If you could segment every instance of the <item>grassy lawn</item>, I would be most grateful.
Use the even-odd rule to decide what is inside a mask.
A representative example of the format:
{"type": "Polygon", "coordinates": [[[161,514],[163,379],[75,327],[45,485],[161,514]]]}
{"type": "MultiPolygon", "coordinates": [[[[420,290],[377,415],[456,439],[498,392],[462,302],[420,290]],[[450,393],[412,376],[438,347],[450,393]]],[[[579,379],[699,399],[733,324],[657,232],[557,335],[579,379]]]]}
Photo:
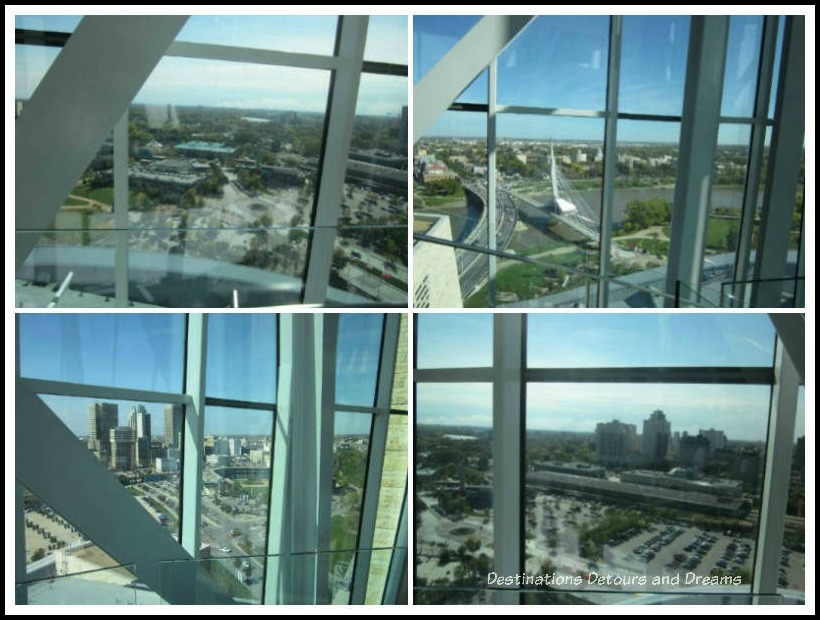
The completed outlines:
{"type": "Polygon", "coordinates": [[[455,194],[454,195],[440,196],[434,196],[414,195],[414,201],[420,206],[434,207],[449,204],[457,204],[464,207],[465,199],[463,194],[459,195],[455,194]]]}
{"type": "Polygon", "coordinates": [[[668,255],[669,247],[669,242],[665,240],[646,238],[635,239],[627,238],[619,240],[621,245],[625,248],[629,248],[634,246],[643,250],[649,254],[663,257],[668,255]]]}
{"type": "Polygon", "coordinates": [[[79,185],[74,187],[70,193],[76,196],[79,196],[100,202],[107,205],[113,205],[114,195],[113,187],[108,187],[90,188],[83,185],[79,185]]]}
{"type": "Polygon", "coordinates": [[[706,241],[705,245],[708,248],[720,250],[727,250],[729,247],[727,241],[730,231],[734,230],[733,236],[736,237],[739,229],[739,220],[722,218],[710,217],[707,228],[706,241]]]}

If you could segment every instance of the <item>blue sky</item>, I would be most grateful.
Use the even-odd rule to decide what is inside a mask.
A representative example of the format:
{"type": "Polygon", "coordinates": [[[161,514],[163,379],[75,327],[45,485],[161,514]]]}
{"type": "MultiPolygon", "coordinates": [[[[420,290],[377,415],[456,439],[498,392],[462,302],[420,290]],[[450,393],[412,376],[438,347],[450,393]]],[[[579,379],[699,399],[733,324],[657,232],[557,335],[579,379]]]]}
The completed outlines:
{"type": "MultiPolygon", "coordinates": [[[[180,393],[183,386],[185,323],[183,315],[174,314],[94,314],[20,314],[21,376],[87,384],[180,393]]],[[[209,320],[208,353],[206,372],[206,395],[274,405],[276,394],[277,351],[275,347],[277,323],[275,314],[211,314],[209,320]]],[[[379,314],[340,315],[336,376],[336,403],[373,406],[380,355],[383,317],[379,314]]],[[[270,413],[265,411],[207,407],[205,433],[256,434],[270,432],[270,413]]],[[[88,435],[88,405],[100,399],[46,396],[44,400],[76,435],[88,435]]],[[[370,415],[338,414],[337,433],[356,433],[364,426],[369,428],[370,415]]],[[[152,433],[158,436],[164,432],[164,404],[144,403],[152,418],[152,433]]],[[[119,408],[120,421],[123,425],[134,402],[117,401],[119,408]]]]}
{"type": "MultiPolygon", "coordinates": [[[[766,314],[561,314],[531,314],[528,318],[528,365],[536,367],[712,366],[771,366],[773,359],[774,330],[766,314]]],[[[527,394],[528,427],[536,429],[594,432],[596,423],[616,419],[637,425],[640,432],[642,422],[655,409],[663,409],[672,423],[672,430],[692,432],[713,427],[724,430],[731,440],[761,440],[765,437],[770,391],[767,386],[622,384],[530,384],[527,394]]],[[[492,316],[487,314],[423,314],[418,319],[418,367],[490,367],[492,352],[492,316]]],[[[417,389],[418,423],[490,426],[491,384],[418,384],[417,389]]],[[[804,435],[804,416],[801,402],[796,435],[804,435]]]]}
{"type": "MultiPolygon", "coordinates": [[[[135,103],[188,105],[324,112],[326,108],[330,71],[169,57],[165,57],[157,66],[135,99],[135,103]]],[[[310,54],[333,55],[337,17],[318,15],[215,16],[195,15],[190,18],[177,37],[180,41],[239,46],[310,54]]],[[[370,18],[364,59],[407,65],[407,17],[402,15],[378,15],[370,18]]],[[[404,78],[375,76],[361,82],[357,113],[398,116],[407,101],[407,86],[404,78]]],[[[24,46],[16,49],[16,98],[28,98],[58,53],[59,49],[24,46]]],[[[80,18],[68,16],[18,16],[16,26],[71,32],[80,18]]]]}
{"type": "MultiPolygon", "coordinates": [[[[575,16],[563,15],[538,17],[499,55],[497,102],[501,104],[600,111],[605,109],[607,78],[609,17],[600,15],[575,16]]],[[[620,111],[649,114],[680,115],[682,111],[690,19],[686,16],[658,15],[653,16],[627,15],[623,21],[619,102],[620,111]]],[[[762,27],[761,16],[732,16],[730,21],[722,112],[726,116],[751,116],[762,27]]],[[[414,21],[414,83],[418,82],[429,70],[479,19],[475,16],[415,16],[414,21]]],[[[603,122],[561,117],[541,119],[532,116],[514,115],[499,121],[498,136],[511,138],[603,140],[603,122]]],[[[678,123],[649,122],[619,124],[619,141],[677,142],[679,130],[678,123]]],[[[484,135],[486,123],[484,114],[446,114],[427,134],[433,136],[475,137],[484,135]]],[[[464,102],[487,103],[487,80],[485,71],[456,100],[464,102]]],[[[718,140],[726,145],[742,142],[743,136],[722,127],[718,140]]]]}

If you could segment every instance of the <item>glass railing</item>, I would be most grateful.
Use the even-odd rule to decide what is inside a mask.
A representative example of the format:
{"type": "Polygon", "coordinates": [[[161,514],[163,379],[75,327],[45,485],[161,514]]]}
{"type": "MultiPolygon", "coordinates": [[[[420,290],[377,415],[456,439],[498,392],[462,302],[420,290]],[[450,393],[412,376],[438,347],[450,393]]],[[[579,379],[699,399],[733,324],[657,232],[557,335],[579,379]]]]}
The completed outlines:
{"type": "Polygon", "coordinates": [[[803,307],[805,277],[783,277],[781,278],[757,279],[724,282],[720,283],[719,298],[720,307],[753,307],[752,291],[763,286],[774,287],[776,291],[775,297],[779,296],[780,302],[780,307],[803,307]]]}
{"type": "MultiPolygon", "coordinates": [[[[150,229],[76,228],[17,232],[17,239],[31,235],[37,243],[16,273],[16,307],[263,307],[301,304],[304,292],[310,243],[320,229],[313,227],[215,228],[191,228],[173,224],[150,229]]],[[[334,227],[335,239],[326,304],[340,307],[376,305],[407,306],[407,279],[406,225],[334,227]]]]}
{"type": "Polygon", "coordinates": [[[301,605],[330,604],[347,605],[352,603],[353,584],[359,562],[369,562],[371,579],[375,577],[384,580],[393,554],[400,548],[380,548],[365,550],[342,550],[271,555],[226,555],[218,557],[160,562],[160,576],[161,590],[169,602],[194,605],[215,604],[296,604],[301,605]],[[380,566],[385,575],[374,575],[380,566]]]}
{"type": "MultiPolygon", "coordinates": [[[[144,585],[139,583],[135,576],[135,566],[130,564],[83,571],[70,574],[56,575],[35,579],[22,583],[16,583],[18,604],[25,602],[30,605],[129,605],[158,604],[162,602],[159,596],[144,585]]],[[[59,565],[54,565],[55,571],[60,569],[59,565]]]]}
{"type": "Polygon", "coordinates": [[[745,592],[719,591],[713,592],[691,591],[681,588],[675,591],[659,592],[549,589],[524,588],[520,589],[507,589],[495,587],[481,588],[418,586],[414,588],[414,604],[473,605],[501,604],[524,605],[770,605],[803,604],[801,600],[793,599],[781,594],[770,594],[762,595],[745,592]]]}

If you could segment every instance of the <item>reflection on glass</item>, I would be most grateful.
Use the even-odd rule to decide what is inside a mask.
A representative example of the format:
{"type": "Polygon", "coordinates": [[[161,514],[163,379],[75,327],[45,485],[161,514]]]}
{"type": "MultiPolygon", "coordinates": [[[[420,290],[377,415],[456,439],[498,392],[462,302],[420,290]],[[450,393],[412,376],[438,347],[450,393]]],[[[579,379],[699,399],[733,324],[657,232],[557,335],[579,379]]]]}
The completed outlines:
{"type": "Polygon", "coordinates": [[[72,33],[81,20],[83,16],[61,15],[15,15],[15,28],[39,31],[72,33]]]}
{"type": "Polygon", "coordinates": [[[555,574],[555,590],[586,590],[580,600],[595,602],[595,591],[714,592],[717,587],[728,593],[750,590],[763,469],[770,391],[769,386],[628,384],[549,384],[530,384],[527,389],[526,504],[527,571],[555,574]],[[606,575],[620,575],[621,583],[605,583],[606,575]],[[604,577],[604,582],[585,578],[590,572],[604,577]],[[571,580],[578,574],[585,576],[579,584],[571,580]]]}
{"type": "Polygon", "coordinates": [[[532,21],[514,40],[498,58],[498,103],[503,104],[552,108],[565,108],[603,110],[605,106],[608,54],[609,18],[605,16],[541,16],[532,21]]]}
{"type": "MultiPolygon", "coordinates": [[[[493,486],[491,460],[492,388],[491,384],[418,384],[416,401],[414,515],[415,527],[415,586],[450,586],[461,587],[486,586],[487,575],[492,569],[493,545],[493,486]]],[[[469,591],[417,592],[414,599],[417,604],[483,602],[484,595],[469,591]]]]}
{"type": "Polygon", "coordinates": [[[180,464],[184,408],[178,404],[164,404],[116,400],[105,401],[80,397],[39,395],[43,401],[60,420],[111,473],[167,533],[178,540],[180,525],[180,464]]]}
{"type": "Polygon", "coordinates": [[[734,15],[730,17],[721,112],[722,116],[734,116],[751,117],[754,112],[755,93],[757,82],[763,23],[763,16],[750,16],[734,15]]]}
{"type": "Polygon", "coordinates": [[[417,15],[413,16],[414,85],[480,20],[480,16],[469,16],[465,15],[453,16],[432,16],[417,15]]]}
{"type": "Polygon", "coordinates": [[[183,357],[185,322],[183,316],[167,314],[24,314],[20,316],[20,372],[23,377],[118,387],[174,392],[182,391],[183,357]]]}
{"type": "Polygon", "coordinates": [[[774,355],[774,329],[766,315],[645,314],[635,315],[620,314],[580,315],[556,314],[530,314],[528,318],[527,362],[530,367],[557,367],[564,368],[615,367],[770,366],[774,355]]]}
{"type": "Polygon", "coordinates": [[[383,314],[341,314],[339,320],[336,360],[336,395],[335,402],[339,404],[365,406],[370,407],[374,406],[378,376],[382,338],[383,314]]]}
{"type": "Polygon", "coordinates": [[[332,55],[334,48],[337,22],[338,18],[334,16],[258,15],[237,16],[191,15],[175,40],[291,52],[332,55]]]}
{"type": "Polygon", "coordinates": [[[351,554],[341,554],[335,553],[330,556],[329,575],[328,581],[332,603],[347,603],[349,600],[355,566],[355,550],[357,546],[362,503],[366,478],[372,420],[371,414],[338,412],[335,415],[333,453],[333,484],[334,492],[331,504],[330,550],[335,551],[351,550],[351,554]]]}
{"type": "Polygon", "coordinates": [[[491,367],[493,359],[493,318],[491,314],[421,314],[417,315],[417,343],[416,368],[491,367]]]}
{"type": "Polygon", "coordinates": [[[690,16],[644,16],[630,15],[623,18],[619,106],[620,110],[627,112],[672,115],[681,115],[683,107],[683,96],[688,47],[690,16]]]}
{"type": "Polygon", "coordinates": [[[276,314],[212,314],[208,318],[207,378],[206,376],[207,396],[265,403],[274,403],[276,398],[277,330],[276,314]]]}
{"type": "MultiPolygon", "coordinates": [[[[204,434],[205,461],[202,478],[202,502],[200,526],[201,543],[208,546],[211,557],[249,556],[263,554],[266,550],[266,545],[272,454],[273,411],[207,406],[205,411],[204,434]]],[[[233,565],[226,571],[226,563],[215,563],[212,568],[222,574],[212,574],[216,581],[224,585],[232,596],[260,602],[264,578],[264,558],[242,557],[227,561],[233,565]]]]}

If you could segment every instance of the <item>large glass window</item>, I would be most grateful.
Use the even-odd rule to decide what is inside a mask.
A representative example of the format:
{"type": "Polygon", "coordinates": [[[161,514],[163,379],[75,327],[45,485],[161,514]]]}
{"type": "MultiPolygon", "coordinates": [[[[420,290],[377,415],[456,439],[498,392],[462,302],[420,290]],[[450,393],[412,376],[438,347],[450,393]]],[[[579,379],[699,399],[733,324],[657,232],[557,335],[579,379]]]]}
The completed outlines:
{"type": "Polygon", "coordinates": [[[24,314],[20,316],[20,373],[22,377],[86,384],[174,392],[180,392],[182,388],[185,320],[181,315],[155,314],[24,314]]]}

